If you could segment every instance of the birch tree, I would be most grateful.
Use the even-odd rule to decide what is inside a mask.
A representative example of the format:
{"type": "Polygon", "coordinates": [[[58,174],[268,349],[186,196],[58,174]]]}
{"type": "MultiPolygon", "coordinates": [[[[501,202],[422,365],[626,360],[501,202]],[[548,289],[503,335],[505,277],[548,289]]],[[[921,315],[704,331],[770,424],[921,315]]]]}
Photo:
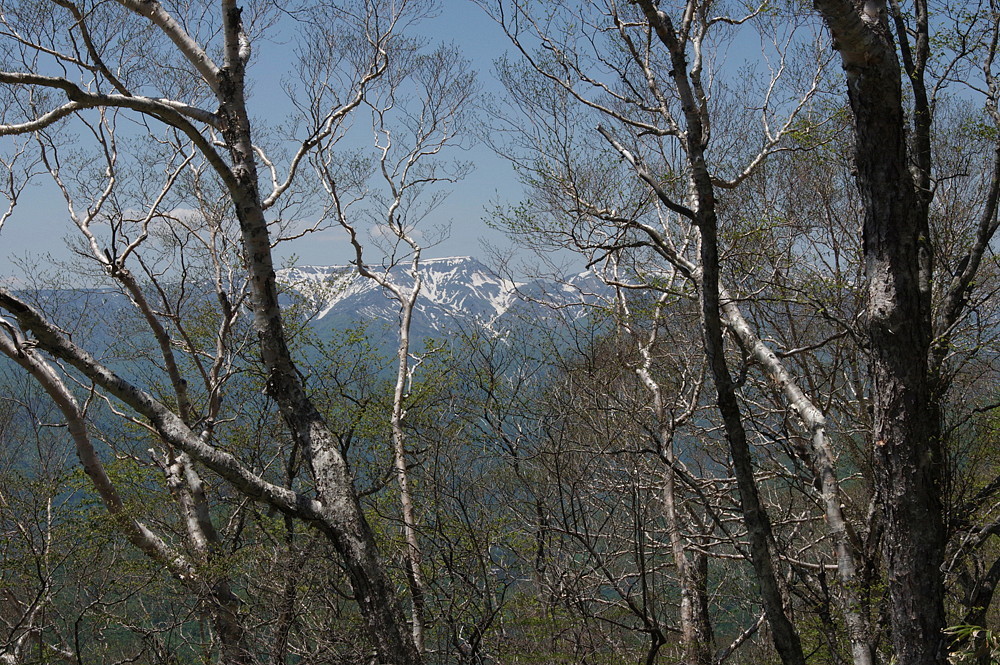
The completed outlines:
{"type": "MultiPolygon", "coordinates": [[[[169,8],[158,3],[77,4],[70,2],[20,4],[4,8],[4,45],[8,66],[21,66],[0,74],[8,102],[0,134],[32,138],[58,186],[70,191],[53,159],[49,137],[60,125],[79,120],[103,151],[100,193],[73,216],[87,252],[105,273],[123,285],[158,341],[175,400],[158,396],[153,388],[119,374],[68,337],[39,310],[10,289],[0,290],[0,308],[7,314],[6,338],[14,356],[43,371],[43,354],[68,366],[157,434],[169,451],[204,465],[248,499],[261,502],[322,532],[341,556],[369,635],[381,662],[416,663],[421,661],[361,506],[338,438],[308,393],[291,353],[276,288],[272,249],[282,228],[271,215],[290,212],[285,201],[296,202],[301,165],[311,152],[342,137],[347,118],[362,104],[371,89],[394,71],[399,24],[420,13],[421,7],[392,3],[343,7],[317,4],[299,8],[293,17],[302,26],[304,70],[323,73],[300,89],[302,118],[290,153],[281,160],[257,134],[248,103],[252,49],[278,19],[265,5],[244,8],[227,0],[211,7],[169,8]],[[266,393],[274,402],[309,472],[308,488],[276,484],[251,464],[217,445],[212,398],[220,398],[212,369],[200,365],[208,402],[193,404],[185,397],[189,386],[174,362],[174,346],[188,341],[166,332],[130,272],[130,265],[143,265],[141,255],[152,220],[171,216],[162,197],[145,202],[148,213],[127,231],[112,219],[108,238],[99,238],[99,222],[119,190],[117,121],[127,116],[179,148],[174,173],[194,161],[238,222],[237,246],[243,267],[266,393]],[[115,47],[122,33],[143,41],[151,56],[115,47]],[[259,174],[260,164],[271,176],[268,190],[259,174]]],[[[235,315],[240,295],[219,284],[214,290],[223,311],[235,315]]],[[[215,361],[224,364],[232,351],[224,348],[215,361]]],[[[162,189],[165,198],[175,182],[168,176],[162,189]]]]}
{"type": "MultiPolygon", "coordinates": [[[[977,353],[955,348],[968,307],[982,265],[996,231],[995,165],[987,160],[970,169],[947,169],[933,176],[931,161],[950,152],[936,148],[956,141],[934,138],[934,125],[956,80],[985,102],[986,111],[969,121],[992,137],[996,104],[993,77],[996,25],[991,12],[941,7],[937,25],[925,3],[906,8],[816,2],[847,75],[860,203],[841,193],[819,202],[827,207],[795,217],[801,187],[789,188],[787,201],[767,211],[768,178],[800,149],[822,151],[839,116],[815,96],[830,87],[825,44],[815,41],[814,19],[799,13],[726,15],[730,8],[718,3],[688,3],[678,8],[641,0],[631,4],[593,3],[540,15],[531,3],[499,3],[494,11],[527,65],[506,68],[505,79],[522,111],[502,149],[519,161],[534,197],[514,213],[514,232],[577,249],[595,266],[648,248],[696,287],[703,312],[704,344],[751,534],[757,530],[753,559],[776,645],[784,662],[800,662],[797,631],[782,613],[782,575],[764,546],[774,535],[755,492],[746,431],[764,417],[743,383],[749,358],[771,383],[760,391],[780,394],[803,445],[787,449],[813,479],[838,568],[840,607],[855,663],[876,661],[879,629],[872,621],[873,570],[884,555],[890,588],[894,653],[901,662],[940,662],[945,657],[942,565],[946,532],[948,442],[939,420],[956,372],[977,353]],[[849,271],[796,283],[801,268],[789,261],[752,286],[775,237],[763,231],[769,227],[793,234],[817,212],[851,235],[820,242],[797,259],[818,266],[844,265],[849,271]],[[843,338],[871,353],[872,366],[853,382],[853,406],[810,384],[804,357],[843,338]],[[801,347],[777,348],[768,338],[797,326],[792,312],[771,319],[768,284],[779,284],[812,309],[810,316],[834,327],[828,335],[801,347]],[[873,500],[867,509],[853,504],[843,490],[834,442],[850,430],[867,438],[867,449],[853,449],[859,461],[874,458],[873,500]],[[763,76],[747,68],[734,86],[727,77],[718,36],[744,29],[762,38],[763,76]],[[970,183],[982,205],[949,218],[952,182],[970,183]],[[846,311],[819,304],[813,290],[832,279],[848,295],[846,311]],[[853,312],[850,292],[861,283],[850,274],[850,264],[865,267],[866,313],[853,312]],[[622,186],[615,157],[630,168],[639,187],[622,186]],[[858,413],[858,422],[830,435],[831,412],[841,420],[858,413]],[[870,384],[874,421],[868,429],[864,409],[870,384]],[[756,238],[761,247],[740,249],[740,237],[756,238]],[[805,40],[791,36],[796,27],[805,28],[805,40]],[[864,219],[858,235],[848,220],[864,219]]],[[[807,363],[819,368],[840,354],[824,350],[807,363]]],[[[804,235],[786,245],[795,256],[808,245],[804,235]]],[[[967,132],[942,122],[939,136],[967,132]]],[[[989,310],[989,286],[974,301],[989,310]]]]}
{"type": "Polygon", "coordinates": [[[892,607],[893,645],[899,663],[944,663],[946,658],[943,563],[946,543],[944,472],[945,446],[940,407],[948,388],[944,364],[956,322],[962,318],[985,252],[996,233],[997,193],[1000,186],[1000,161],[990,165],[988,193],[978,215],[967,222],[975,231],[955,264],[945,267],[953,275],[935,285],[931,220],[936,191],[932,144],[934,113],[951,70],[981,69],[980,86],[987,112],[995,123],[998,118],[994,63],[998,22],[995,13],[971,14],[958,33],[979,46],[971,63],[965,48],[945,49],[936,62],[932,59],[933,17],[929,3],[917,0],[907,14],[898,4],[817,2],[816,6],[831,32],[846,76],[848,98],[853,114],[857,183],[864,207],[863,242],[868,291],[866,307],[867,334],[871,345],[874,421],[871,438],[876,462],[876,489],[886,522],[885,550],[892,607]]]}
{"type": "MultiPolygon", "coordinates": [[[[739,187],[776,151],[820,84],[825,59],[814,50],[793,76],[785,67],[792,57],[794,24],[764,34],[773,41],[771,76],[761,81],[762,112],[755,130],[746,118],[716,126],[717,115],[704,69],[710,64],[709,39],[726,25],[753,24],[769,29],[757,12],[739,16],[726,15],[726,7],[687,2],[677,20],[651,2],[638,2],[634,7],[612,3],[587,7],[571,19],[590,37],[581,44],[572,31],[564,33],[540,19],[528,4],[501,5],[496,15],[527,62],[537,85],[550,85],[560,91],[544,100],[558,100],[555,114],[593,123],[591,127],[632,170],[647,194],[632,189],[627,196],[610,195],[601,182],[579,169],[575,155],[578,125],[567,124],[560,151],[551,151],[548,161],[562,177],[546,203],[568,217],[571,241],[595,263],[635,247],[648,247],[695,286],[701,305],[705,355],[717,395],[717,404],[729,445],[761,596],[777,650],[785,663],[804,663],[799,635],[787,615],[770,519],[758,492],[745,424],[723,338],[724,329],[734,335],[782,391],[813,444],[807,453],[815,463],[840,570],[845,618],[849,621],[855,663],[871,663],[872,647],[855,597],[855,555],[848,541],[834,460],[825,432],[825,418],[772,351],[748,325],[737,300],[721,280],[719,229],[722,191],[739,187]],[[755,150],[737,150],[717,164],[707,157],[709,146],[728,125],[759,133],[755,150]],[[641,217],[652,205],[658,209],[649,222],[641,217]],[[605,67],[619,75],[615,83],[602,74],[605,67]]],[[[525,101],[529,116],[546,117],[545,102],[525,101]]],[[[548,166],[544,161],[527,172],[542,178],[548,166]]]]}
{"type": "Polygon", "coordinates": [[[436,208],[445,192],[440,191],[418,198],[429,188],[457,182],[468,172],[469,164],[445,161],[441,153],[461,140],[475,92],[474,77],[456,51],[442,47],[429,54],[414,53],[408,57],[408,74],[364,100],[373,122],[376,171],[386,193],[373,196],[372,207],[360,213],[353,209],[367,197],[344,188],[337,176],[338,156],[320,147],[314,162],[324,188],[331,200],[332,214],[349,239],[354,254],[353,265],[360,276],[377,284],[400,307],[390,421],[394,477],[398,485],[410,591],[412,636],[418,651],[424,652],[424,633],[427,590],[422,569],[422,548],[419,542],[417,512],[408,469],[411,464],[404,421],[414,376],[419,361],[411,340],[413,318],[424,282],[421,258],[426,243],[434,244],[433,231],[424,231],[419,225],[436,208]],[[372,261],[372,248],[383,255],[372,261]],[[413,109],[402,99],[413,98],[413,109]]]}

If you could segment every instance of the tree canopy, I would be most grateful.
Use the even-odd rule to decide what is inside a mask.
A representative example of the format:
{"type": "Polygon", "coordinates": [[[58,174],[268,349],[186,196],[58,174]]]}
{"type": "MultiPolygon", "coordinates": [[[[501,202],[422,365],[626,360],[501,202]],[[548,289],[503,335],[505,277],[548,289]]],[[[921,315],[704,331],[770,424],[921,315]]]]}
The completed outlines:
{"type": "Polygon", "coordinates": [[[476,69],[455,47],[422,40],[414,27],[448,7],[413,0],[279,3],[35,0],[0,3],[1,230],[32,221],[30,188],[43,181],[63,198],[74,259],[0,284],[0,548],[0,658],[1,662],[283,663],[830,663],[924,665],[996,659],[1000,463],[996,446],[998,271],[994,254],[1000,181],[1000,91],[995,76],[1000,10],[990,3],[779,2],[479,0],[478,6],[512,48],[493,68],[502,91],[483,96],[476,69]],[[521,248],[493,267],[513,289],[503,316],[455,319],[440,339],[417,339],[413,320],[434,297],[430,257],[441,232],[439,205],[473,168],[462,152],[479,140],[510,162],[525,188],[523,198],[493,200],[490,220],[521,248]],[[275,247],[309,241],[337,228],[353,259],[342,278],[308,287],[279,278],[275,247]],[[327,298],[356,279],[376,286],[391,315],[390,349],[377,343],[369,310],[333,331],[317,325],[327,298]],[[571,255],[586,275],[547,274],[558,296],[516,287],[530,255],[538,272],[571,255]],[[290,68],[279,76],[254,51],[278,42],[290,68]],[[280,95],[290,116],[271,118],[280,95]]]}

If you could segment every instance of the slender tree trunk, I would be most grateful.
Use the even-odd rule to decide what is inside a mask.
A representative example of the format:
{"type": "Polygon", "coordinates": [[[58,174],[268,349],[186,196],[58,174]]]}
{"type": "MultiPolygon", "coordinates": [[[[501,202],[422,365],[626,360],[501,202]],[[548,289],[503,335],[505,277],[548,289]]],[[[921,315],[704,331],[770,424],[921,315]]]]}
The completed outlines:
{"type": "Polygon", "coordinates": [[[753,470],[752,458],[735,389],[724,354],[720,308],[716,222],[713,214],[710,219],[701,222],[701,254],[703,274],[700,289],[702,305],[702,324],[705,350],[716,388],[717,401],[730,449],[745,525],[747,529],[751,555],[765,613],[770,626],[775,647],[784,665],[805,665],[805,660],[798,634],[785,612],[782,595],[772,553],[773,534],[769,516],[761,502],[753,470]]]}
{"type": "Polygon", "coordinates": [[[211,596],[213,628],[219,639],[220,644],[219,665],[249,665],[256,662],[246,645],[246,632],[239,611],[241,600],[232,590],[228,579],[223,579],[214,585],[210,592],[211,596]]]}
{"type": "Polygon", "coordinates": [[[800,639],[786,613],[772,553],[773,534],[769,517],[760,500],[753,469],[752,458],[735,389],[725,356],[722,329],[716,206],[714,188],[705,157],[708,141],[706,108],[696,94],[698,83],[689,72],[684,42],[680,41],[669,16],[650,0],[638,0],[639,5],[657,36],[669,52],[673,68],[671,72],[680,100],[685,121],[684,146],[690,170],[695,224],[700,232],[701,275],[697,279],[701,311],[704,349],[717,394],[717,402],[730,450],[750,545],[752,563],[760,590],[761,599],[776,649],[784,665],[806,665],[800,639]]]}
{"type": "MultiPolygon", "coordinates": [[[[712,665],[714,636],[707,608],[706,588],[707,582],[707,559],[703,553],[696,552],[689,556],[678,513],[677,486],[673,440],[675,423],[667,411],[662,390],[650,372],[652,361],[650,350],[656,342],[656,327],[647,343],[639,346],[644,362],[636,371],[652,398],[654,414],[658,422],[659,429],[658,442],[659,454],[666,467],[662,497],[665,521],[680,592],[680,614],[679,618],[681,638],[685,656],[683,661],[688,665],[712,665]]],[[[650,658],[654,659],[660,644],[650,651],[650,658]]]]}
{"type": "Polygon", "coordinates": [[[425,586],[421,569],[422,556],[416,529],[416,517],[407,468],[405,434],[403,423],[405,414],[404,403],[407,382],[409,378],[409,363],[410,333],[413,311],[421,285],[421,277],[415,273],[413,292],[405,297],[401,297],[402,318],[400,322],[396,381],[394,389],[391,423],[394,467],[399,487],[408,572],[408,579],[411,595],[411,630],[416,649],[423,654],[424,642],[425,586]]]}
{"type": "Polygon", "coordinates": [[[255,329],[261,346],[262,358],[268,372],[267,391],[275,398],[282,416],[301,446],[309,462],[318,498],[323,507],[323,528],[344,560],[355,597],[381,662],[396,665],[418,665],[422,659],[406,629],[406,623],[393,587],[384,570],[372,532],[363,513],[353,486],[353,479],[335,437],[305,392],[287,346],[277,295],[269,234],[258,187],[258,176],[246,106],[244,76],[246,60],[242,45],[244,41],[239,7],[231,0],[223,1],[226,43],[225,66],[220,73],[220,96],[224,101],[219,113],[225,120],[224,139],[229,150],[235,184],[231,193],[241,229],[245,260],[249,270],[255,329]]]}
{"type": "Polygon", "coordinates": [[[684,664],[689,665],[713,665],[713,633],[707,610],[706,587],[707,583],[707,556],[697,551],[690,559],[685,548],[677,514],[676,495],[676,474],[672,465],[667,465],[664,493],[664,507],[669,538],[681,589],[680,620],[681,638],[684,649],[684,664]]]}
{"type": "Polygon", "coordinates": [[[837,561],[838,575],[841,585],[839,596],[850,643],[854,665],[870,665],[874,662],[875,642],[862,606],[862,586],[859,581],[854,547],[851,543],[837,474],[835,457],[826,435],[826,418],[820,410],[800,388],[795,378],[770,348],[752,331],[732,297],[723,289],[722,294],[722,311],[727,326],[763,367],[776,386],[787,398],[809,432],[810,445],[808,462],[813,469],[819,488],[828,530],[832,538],[837,561]]]}

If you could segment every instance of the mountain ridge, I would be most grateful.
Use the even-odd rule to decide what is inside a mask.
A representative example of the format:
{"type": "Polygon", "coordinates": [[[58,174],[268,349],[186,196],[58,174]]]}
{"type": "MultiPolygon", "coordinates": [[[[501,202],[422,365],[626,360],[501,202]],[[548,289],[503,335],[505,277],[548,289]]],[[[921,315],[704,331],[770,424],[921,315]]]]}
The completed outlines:
{"type": "MultiPolygon", "coordinates": [[[[535,308],[563,307],[587,300],[586,295],[606,292],[608,288],[590,270],[561,280],[545,279],[517,281],[499,276],[476,258],[469,255],[421,260],[419,267],[422,283],[411,326],[411,336],[418,339],[444,335],[459,321],[496,332],[504,328],[511,317],[530,315],[535,308]]],[[[277,274],[279,284],[305,300],[313,311],[312,326],[319,331],[340,329],[359,322],[388,324],[385,335],[394,337],[401,307],[390,294],[373,280],[360,275],[355,267],[338,265],[326,266],[306,265],[282,269],[277,274]]],[[[414,282],[407,263],[388,267],[372,267],[405,291],[412,290],[414,282]]],[[[535,316],[545,316],[544,311],[537,311],[535,316]]]]}

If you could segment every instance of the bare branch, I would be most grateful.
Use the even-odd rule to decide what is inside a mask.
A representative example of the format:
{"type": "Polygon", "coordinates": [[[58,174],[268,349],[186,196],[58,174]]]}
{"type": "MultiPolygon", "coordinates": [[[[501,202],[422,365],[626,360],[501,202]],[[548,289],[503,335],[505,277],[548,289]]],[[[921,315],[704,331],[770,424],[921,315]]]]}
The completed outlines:
{"type": "Polygon", "coordinates": [[[120,4],[134,12],[148,19],[159,28],[175,45],[184,56],[197,70],[216,96],[220,96],[220,70],[196,40],[190,36],[170,13],[166,11],[160,3],[155,0],[117,0],[120,4]]]}
{"type": "Polygon", "coordinates": [[[36,310],[6,289],[0,289],[0,307],[11,313],[25,329],[31,331],[41,348],[75,367],[90,379],[149,420],[164,440],[189,454],[230,482],[249,497],[266,502],[285,513],[310,521],[321,521],[322,507],[317,501],[307,499],[293,491],[269,483],[248,469],[233,456],[210,445],[197,436],[175,413],[144,391],[117,375],[71,341],[36,310]]]}

